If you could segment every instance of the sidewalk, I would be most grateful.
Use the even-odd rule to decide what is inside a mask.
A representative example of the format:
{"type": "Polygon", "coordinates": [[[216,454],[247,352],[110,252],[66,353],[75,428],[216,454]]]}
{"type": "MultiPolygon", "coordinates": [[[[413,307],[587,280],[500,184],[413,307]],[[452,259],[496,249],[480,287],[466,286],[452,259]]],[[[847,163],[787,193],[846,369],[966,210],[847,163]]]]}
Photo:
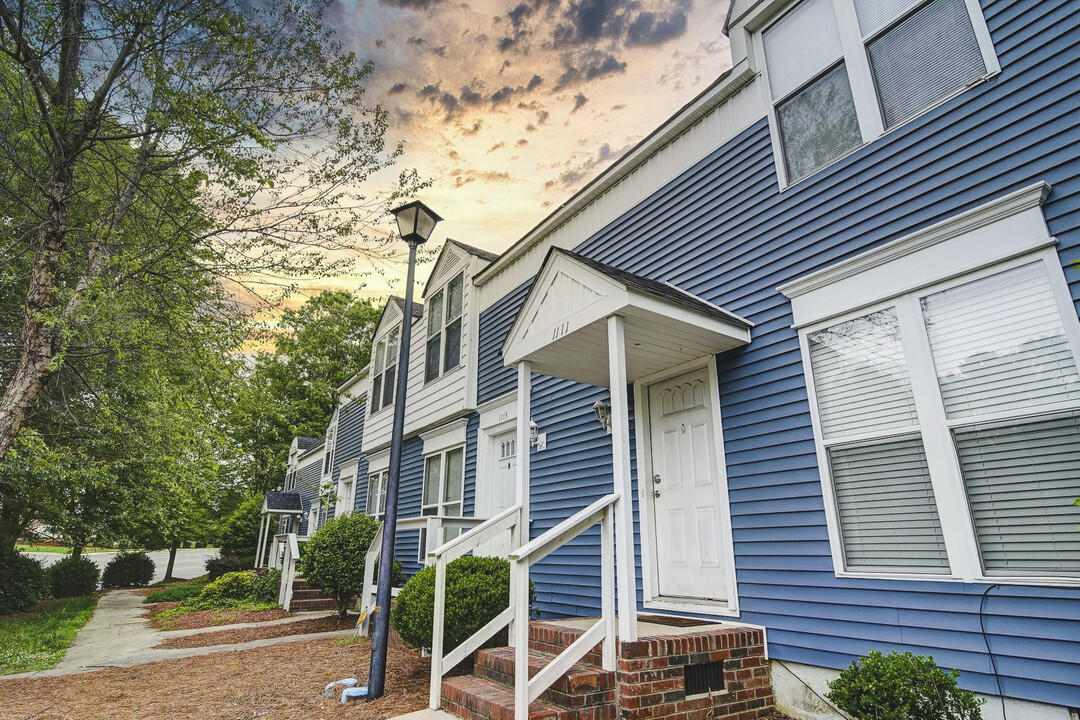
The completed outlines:
{"type": "Polygon", "coordinates": [[[54,669],[13,675],[0,676],[0,681],[25,677],[47,677],[89,672],[110,667],[127,667],[170,659],[197,656],[219,652],[238,651],[304,640],[351,636],[355,632],[350,629],[334,632],[314,633],[256,640],[243,643],[179,649],[155,649],[155,646],[167,638],[248,627],[289,623],[325,613],[308,613],[265,623],[247,623],[181,631],[166,632],[153,629],[143,617],[146,607],[143,603],[144,597],[136,590],[114,590],[103,595],[92,618],[81,631],[61,662],[54,669]]]}

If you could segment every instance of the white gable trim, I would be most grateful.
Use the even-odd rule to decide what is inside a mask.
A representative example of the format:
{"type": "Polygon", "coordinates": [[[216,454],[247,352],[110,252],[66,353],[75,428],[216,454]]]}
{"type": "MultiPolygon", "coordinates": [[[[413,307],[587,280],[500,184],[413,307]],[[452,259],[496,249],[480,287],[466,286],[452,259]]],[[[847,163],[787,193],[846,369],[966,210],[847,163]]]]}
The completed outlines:
{"type": "Polygon", "coordinates": [[[795,327],[802,327],[842,313],[850,312],[928,285],[951,279],[1056,244],[1056,239],[1050,235],[1041,207],[1052,190],[1046,182],[1039,182],[975,208],[781,286],[777,290],[791,299],[795,327]]]}

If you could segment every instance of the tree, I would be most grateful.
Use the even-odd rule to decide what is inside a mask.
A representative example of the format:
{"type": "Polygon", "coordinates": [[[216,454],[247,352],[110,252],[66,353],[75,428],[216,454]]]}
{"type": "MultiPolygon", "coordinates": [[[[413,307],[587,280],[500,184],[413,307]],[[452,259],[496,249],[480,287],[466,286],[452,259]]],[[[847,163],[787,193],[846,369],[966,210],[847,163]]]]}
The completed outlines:
{"type": "Polygon", "coordinates": [[[340,617],[346,616],[350,606],[363,591],[365,558],[367,551],[379,528],[379,522],[367,515],[359,513],[349,513],[328,521],[310,538],[298,563],[298,570],[310,587],[316,588],[335,600],[340,617]]]}
{"type": "Polygon", "coordinates": [[[252,494],[261,494],[279,485],[284,474],[289,444],[295,435],[321,436],[329,422],[338,397],[337,389],[369,362],[372,339],[382,307],[348,292],[328,291],[314,296],[297,309],[285,311],[275,331],[266,336],[274,350],[258,354],[229,414],[230,432],[244,453],[237,473],[252,494]]]}
{"type": "Polygon", "coordinates": [[[14,362],[0,372],[0,460],[4,459],[52,377],[67,360],[72,330],[91,330],[97,313],[127,287],[154,288],[197,266],[243,287],[245,278],[260,274],[284,278],[341,270],[352,258],[390,253],[389,244],[366,231],[401,194],[416,191],[415,173],[401,173],[394,192],[367,197],[357,188],[398,160],[403,146],[386,144],[387,113],[364,102],[364,83],[372,67],[358,62],[321,22],[328,0],[298,0],[286,3],[249,3],[242,0],[37,0],[0,0],[0,189],[12,234],[4,240],[2,259],[25,258],[25,276],[17,279],[21,310],[14,362]]]}

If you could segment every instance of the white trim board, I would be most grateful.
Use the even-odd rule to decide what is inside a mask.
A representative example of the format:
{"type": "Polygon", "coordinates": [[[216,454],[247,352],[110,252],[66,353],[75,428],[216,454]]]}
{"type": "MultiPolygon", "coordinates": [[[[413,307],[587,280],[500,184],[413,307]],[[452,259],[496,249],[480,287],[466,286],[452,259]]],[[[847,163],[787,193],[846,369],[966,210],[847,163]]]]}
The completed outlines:
{"type": "Polygon", "coordinates": [[[1040,207],[1052,190],[1046,182],[1038,182],[958,215],[778,287],[779,292],[791,299],[794,324],[797,328],[864,307],[918,288],[960,276],[1014,257],[1055,245],[1056,241],[1050,234],[1040,207]]]}
{"type": "Polygon", "coordinates": [[[722,417],[718,393],[718,379],[715,355],[707,355],[634,381],[635,444],[637,449],[636,457],[643,599],[643,605],[646,609],[725,617],[740,617],[738,586],[736,575],[730,502],[723,442],[722,417]],[[651,420],[649,410],[648,391],[649,385],[704,367],[708,369],[709,396],[715,444],[716,470],[719,476],[717,487],[721,495],[721,553],[724,559],[728,588],[728,599],[725,603],[685,598],[667,598],[659,595],[655,567],[656,558],[654,544],[655,531],[651,500],[651,483],[644,481],[653,476],[651,456],[651,420]]]}
{"type": "Polygon", "coordinates": [[[466,440],[468,419],[466,416],[419,435],[423,441],[423,454],[427,456],[457,446],[465,445],[466,440]]]}

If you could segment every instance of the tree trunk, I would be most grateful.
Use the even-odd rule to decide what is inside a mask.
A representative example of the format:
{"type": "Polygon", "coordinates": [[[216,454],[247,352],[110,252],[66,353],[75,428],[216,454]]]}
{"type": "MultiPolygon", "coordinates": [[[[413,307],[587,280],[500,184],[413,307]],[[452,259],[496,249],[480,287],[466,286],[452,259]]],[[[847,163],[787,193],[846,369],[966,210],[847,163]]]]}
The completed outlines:
{"type": "Polygon", "coordinates": [[[179,542],[178,540],[173,540],[169,550],[169,557],[164,578],[166,581],[173,579],[173,573],[179,542]]]}
{"type": "Polygon", "coordinates": [[[74,560],[82,556],[84,548],[84,544],[78,543],[73,545],[71,556],[74,560]]]}

